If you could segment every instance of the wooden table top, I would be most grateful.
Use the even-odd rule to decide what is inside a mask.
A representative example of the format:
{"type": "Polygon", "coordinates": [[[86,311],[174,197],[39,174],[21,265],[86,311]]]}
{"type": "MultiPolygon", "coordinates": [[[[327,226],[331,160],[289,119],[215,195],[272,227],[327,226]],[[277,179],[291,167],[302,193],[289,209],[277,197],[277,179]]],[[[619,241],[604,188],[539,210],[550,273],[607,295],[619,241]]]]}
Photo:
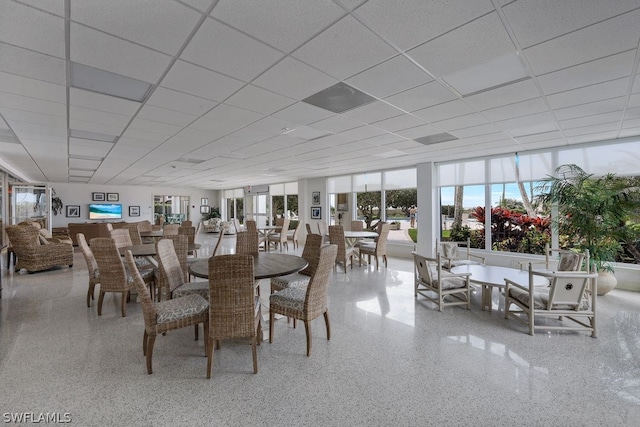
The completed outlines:
{"type": "MultiPolygon", "coordinates": [[[[119,248],[120,255],[124,255],[127,250],[131,250],[133,256],[136,257],[156,256],[156,250],[155,243],[148,243],[144,244],[130,246],[119,248]]],[[[202,245],[195,243],[197,244],[188,244],[188,251],[193,251],[199,249],[202,245]]]]}
{"type": "MultiPolygon", "coordinates": [[[[294,255],[275,253],[261,252],[254,256],[254,277],[257,279],[264,279],[274,277],[282,276],[300,271],[307,267],[308,263],[302,257],[294,255]]],[[[201,278],[208,278],[209,273],[208,268],[208,259],[204,259],[190,265],[189,270],[192,275],[201,278]]]]}
{"type": "Polygon", "coordinates": [[[152,231],[144,232],[140,232],[140,236],[143,237],[163,237],[163,230],[154,230],[152,231]]]}

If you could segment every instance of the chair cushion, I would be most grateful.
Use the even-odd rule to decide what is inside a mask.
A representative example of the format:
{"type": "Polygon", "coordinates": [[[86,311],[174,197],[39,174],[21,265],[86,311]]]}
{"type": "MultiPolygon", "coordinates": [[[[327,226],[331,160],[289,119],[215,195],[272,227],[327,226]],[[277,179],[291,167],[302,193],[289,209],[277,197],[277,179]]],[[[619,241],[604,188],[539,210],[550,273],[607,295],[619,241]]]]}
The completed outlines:
{"type": "Polygon", "coordinates": [[[182,285],[175,289],[172,294],[173,298],[182,297],[188,295],[197,294],[209,301],[209,285],[208,281],[196,281],[194,282],[189,282],[182,285]]]}
{"type": "MultiPolygon", "coordinates": [[[[549,300],[549,287],[542,287],[534,291],[533,297],[534,309],[542,310],[546,310],[549,300]]],[[[509,288],[509,296],[512,298],[517,300],[526,306],[530,308],[530,296],[529,291],[518,288],[509,288]]],[[[560,310],[569,310],[574,309],[574,307],[566,304],[555,304],[553,308],[560,310]]],[[[579,310],[588,310],[590,306],[589,300],[584,299],[580,305],[579,310]]]]}
{"type": "Polygon", "coordinates": [[[303,311],[306,294],[306,288],[293,287],[289,287],[270,295],[270,304],[288,308],[292,310],[303,311]]]}
{"type": "Polygon", "coordinates": [[[454,260],[449,263],[449,266],[452,267],[467,265],[482,265],[482,263],[477,261],[471,260],[461,259],[463,260],[454,260]]]}
{"type": "MultiPolygon", "coordinates": [[[[441,288],[444,290],[462,288],[466,286],[466,281],[464,278],[458,277],[442,277],[441,279],[442,283],[441,288]]],[[[435,284],[437,287],[437,279],[435,284]]]]}
{"type": "Polygon", "coordinates": [[[300,273],[294,273],[285,276],[275,277],[270,280],[271,287],[279,290],[290,287],[296,287],[303,288],[308,285],[311,277],[300,273]]]}
{"type": "Polygon", "coordinates": [[[457,243],[449,242],[444,242],[442,243],[443,253],[444,257],[452,259],[458,259],[460,258],[459,247],[457,243]]]}
{"type": "Polygon", "coordinates": [[[579,270],[580,255],[576,253],[561,253],[558,266],[558,271],[575,271],[579,270]]]}
{"type": "Polygon", "coordinates": [[[209,308],[209,302],[199,295],[192,294],[185,296],[164,301],[156,304],[156,310],[157,314],[156,320],[157,324],[162,324],[171,322],[186,318],[195,315],[206,313],[209,308]]]}

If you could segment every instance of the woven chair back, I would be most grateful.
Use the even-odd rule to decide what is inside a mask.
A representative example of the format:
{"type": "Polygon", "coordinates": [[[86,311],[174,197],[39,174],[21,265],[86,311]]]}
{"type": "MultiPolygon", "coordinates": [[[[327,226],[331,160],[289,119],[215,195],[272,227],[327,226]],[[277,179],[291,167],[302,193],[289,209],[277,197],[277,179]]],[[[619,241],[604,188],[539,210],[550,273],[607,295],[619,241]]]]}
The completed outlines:
{"type": "Polygon", "coordinates": [[[257,232],[247,231],[243,232],[237,233],[236,238],[236,254],[247,254],[251,255],[259,253],[259,237],[257,232]]]}
{"type": "Polygon", "coordinates": [[[331,244],[323,246],[319,249],[319,257],[317,267],[308,285],[304,303],[304,310],[306,313],[305,317],[308,319],[313,319],[325,313],[328,307],[328,292],[329,282],[337,254],[338,249],[336,245],[331,244]]]}
{"type": "Polygon", "coordinates": [[[133,244],[129,230],[124,228],[110,230],[110,235],[114,242],[117,248],[125,247],[128,246],[132,246],[133,244]]]}
{"type": "Polygon", "coordinates": [[[114,240],[110,238],[94,238],[90,240],[90,246],[93,253],[100,272],[100,291],[111,292],[123,292],[129,290],[133,285],[128,283],[127,274],[120,254],[114,240]]]}
{"type": "Polygon", "coordinates": [[[82,253],[84,258],[87,265],[89,276],[91,278],[96,276],[96,271],[98,267],[94,256],[89,246],[83,233],[78,233],[76,237],[77,239],[78,245],[82,253]]]}
{"type": "MultiPolygon", "coordinates": [[[[159,280],[167,286],[167,294],[170,298],[172,291],[186,282],[182,265],[180,263],[178,256],[174,247],[174,240],[164,238],[156,242],[156,252],[158,259],[158,265],[159,269],[164,276],[159,280]],[[161,280],[166,278],[166,282],[161,280]]],[[[186,240],[186,236],[174,236],[179,244],[178,239],[182,238],[182,241],[186,240]]]]}
{"type": "Polygon", "coordinates": [[[309,276],[312,276],[316,270],[319,261],[320,251],[323,241],[322,236],[316,234],[312,234],[307,236],[304,248],[303,247],[302,257],[308,262],[308,266],[299,273],[309,276]]]}

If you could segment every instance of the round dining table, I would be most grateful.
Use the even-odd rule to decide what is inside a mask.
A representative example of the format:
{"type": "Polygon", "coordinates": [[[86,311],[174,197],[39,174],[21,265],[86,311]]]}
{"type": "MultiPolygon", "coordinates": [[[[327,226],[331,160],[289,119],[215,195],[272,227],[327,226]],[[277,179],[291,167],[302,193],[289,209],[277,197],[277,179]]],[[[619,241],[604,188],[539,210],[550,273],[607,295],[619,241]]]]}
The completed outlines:
{"type": "MultiPolygon", "coordinates": [[[[307,260],[299,256],[287,254],[263,252],[254,254],[254,275],[255,279],[263,279],[287,275],[301,271],[308,266],[307,260]]],[[[191,275],[201,278],[208,278],[209,274],[208,259],[204,259],[193,263],[189,266],[189,271],[191,275]]]]}
{"type": "MultiPolygon", "coordinates": [[[[133,257],[151,257],[157,255],[155,243],[145,243],[136,245],[123,247],[117,249],[123,257],[127,250],[131,250],[133,257]]],[[[201,245],[196,243],[194,244],[188,244],[188,250],[189,252],[200,249],[201,245]]]]}

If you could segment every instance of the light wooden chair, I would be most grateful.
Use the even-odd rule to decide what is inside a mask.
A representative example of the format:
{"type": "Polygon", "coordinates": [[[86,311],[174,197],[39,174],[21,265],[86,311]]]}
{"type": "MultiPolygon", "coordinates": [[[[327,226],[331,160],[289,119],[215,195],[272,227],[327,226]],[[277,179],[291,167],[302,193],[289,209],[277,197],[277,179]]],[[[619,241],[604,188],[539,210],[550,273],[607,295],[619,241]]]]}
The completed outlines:
{"type": "Polygon", "coordinates": [[[471,293],[469,273],[465,273],[455,274],[445,270],[442,261],[441,254],[437,253],[435,258],[425,257],[413,251],[414,261],[414,293],[415,297],[422,296],[438,305],[439,312],[446,306],[454,306],[458,305],[465,306],[469,311],[471,293]]]}
{"type": "Polygon", "coordinates": [[[292,245],[295,251],[299,246],[299,241],[298,243],[299,235],[300,231],[302,227],[302,223],[298,221],[298,224],[294,230],[289,230],[287,233],[287,240],[292,242],[292,245]]]}
{"type": "Polygon", "coordinates": [[[527,269],[529,264],[533,265],[535,270],[543,270],[548,272],[555,271],[586,271],[589,267],[589,251],[587,250],[583,253],[566,249],[550,248],[549,244],[545,244],[545,261],[531,261],[519,262],[521,269],[527,269]],[[539,265],[543,266],[542,269],[534,266],[539,265]]]}
{"type": "Polygon", "coordinates": [[[332,267],[335,263],[338,249],[335,244],[319,248],[319,258],[317,267],[307,287],[289,287],[270,295],[270,305],[269,342],[273,343],[275,313],[303,321],[305,325],[307,356],[311,355],[312,338],[310,322],[322,315],[325,321],[327,340],[330,340],[330,325],[328,307],[328,290],[332,267]]]}
{"type": "Polygon", "coordinates": [[[281,222],[279,232],[277,228],[275,233],[269,233],[268,240],[267,244],[270,245],[272,243],[279,247],[281,253],[284,245],[288,250],[288,237],[287,233],[290,221],[289,219],[283,218],[279,218],[280,222],[281,222]]]}
{"type": "Polygon", "coordinates": [[[201,322],[204,326],[205,336],[205,348],[208,341],[209,329],[209,302],[198,295],[194,294],[157,303],[154,303],[143,281],[135,267],[135,261],[130,250],[125,255],[128,269],[133,272],[132,281],[136,288],[141,301],[145,325],[145,331],[143,337],[143,354],[146,358],[146,365],[148,374],[152,374],[152,358],[155,341],[157,336],[171,330],[192,326],[198,326],[201,322]]]}
{"type": "Polygon", "coordinates": [[[236,254],[213,257],[209,259],[209,288],[211,297],[209,314],[210,324],[207,345],[207,378],[211,378],[212,367],[214,355],[214,341],[217,349],[221,340],[227,339],[246,338],[250,339],[252,345],[253,367],[254,374],[258,372],[257,353],[257,346],[262,342],[261,317],[261,306],[255,290],[253,256],[246,254],[242,255],[236,254]]]}
{"type": "Polygon", "coordinates": [[[95,286],[100,283],[100,275],[98,266],[94,256],[87,242],[83,233],[78,233],[76,237],[78,244],[87,265],[89,280],[87,298],[87,307],[91,306],[91,300],[94,300],[94,294],[95,286]]]}
{"type": "Polygon", "coordinates": [[[485,258],[477,255],[471,254],[470,249],[470,238],[465,241],[455,241],[439,242],[436,239],[436,244],[437,252],[441,254],[442,263],[444,268],[448,270],[456,266],[465,265],[476,265],[485,263],[485,258]],[[464,252],[461,252],[461,248],[464,248],[464,252]]]}
{"type": "Polygon", "coordinates": [[[383,258],[385,268],[387,268],[387,264],[386,245],[388,236],[390,229],[390,224],[386,223],[383,223],[380,230],[379,235],[376,241],[372,243],[362,243],[358,246],[359,250],[358,256],[360,265],[361,265],[363,256],[366,255],[368,258],[368,263],[371,264],[371,256],[375,256],[376,270],[379,270],[379,257],[383,258]]]}
{"type": "Polygon", "coordinates": [[[353,268],[353,257],[357,255],[352,247],[348,249],[345,241],[344,228],[340,225],[329,226],[329,243],[337,246],[337,256],[336,256],[334,268],[339,264],[342,264],[344,268],[345,275],[347,271],[347,259],[351,264],[351,268],[353,268]]]}
{"type": "Polygon", "coordinates": [[[594,339],[597,335],[596,322],[597,274],[580,271],[559,271],[555,272],[537,271],[529,263],[529,284],[520,284],[505,278],[505,318],[515,318],[527,324],[529,334],[534,335],[536,329],[545,330],[556,330],[589,331],[594,339]],[[547,278],[550,282],[549,287],[534,286],[533,276],[541,276],[547,278]],[[537,318],[546,318],[544,323],[535,324],[537,318]],[[565,319],[572,322],[564,322],[565,319]]]}

